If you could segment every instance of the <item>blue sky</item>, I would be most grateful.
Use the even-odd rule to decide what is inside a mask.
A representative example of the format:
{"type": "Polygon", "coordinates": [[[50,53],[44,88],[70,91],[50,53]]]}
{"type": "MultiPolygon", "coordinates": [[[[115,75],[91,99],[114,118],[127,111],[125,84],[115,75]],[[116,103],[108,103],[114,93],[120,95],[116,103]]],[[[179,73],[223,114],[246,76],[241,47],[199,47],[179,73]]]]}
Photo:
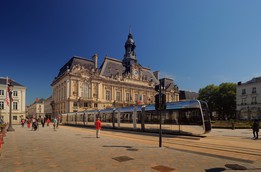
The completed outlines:
{"type": "Polygon", "coordinates": [[[124,44],[127,38],[130,24],[136,45],[136,52],[139,64],[149,68],[154,71],[159,70],[162,77],[171,77],[180,89],[198,92],[199,89],[211,84],[219,85],[224,82],[244,82],[261,75],[261,19],[261,1],[223,0],[216,1],[174,0],[134,0],[130,1],[118,0],[24,0],[0,0],[0,76],[5,77],[7,76],[27,87],[27,104],[32,104],[36,97],[45,99],[51,95],[52,89],[50,85],[62,66],[74,55],[90,59],[94,53],[98,53],[100,65],[106,54],[107,56],[123,60],[124,50],[124,44]]]}

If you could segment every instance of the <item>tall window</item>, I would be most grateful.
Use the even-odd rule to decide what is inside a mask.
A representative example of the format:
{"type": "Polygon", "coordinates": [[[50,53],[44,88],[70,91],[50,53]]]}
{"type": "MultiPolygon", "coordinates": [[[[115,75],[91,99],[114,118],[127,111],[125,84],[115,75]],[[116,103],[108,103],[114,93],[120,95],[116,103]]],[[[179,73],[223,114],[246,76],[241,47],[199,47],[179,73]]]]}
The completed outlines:
{"type": "Polygon", "coordinates": [[[251,104],[256,104],[256,97],[252,97],[252,100],[251,104]]]}
{"type": "Polygon", "coordinates": [[[38,109],[38,113],[41,113],[41,105],[39,105],[38,109]]]}
{"type": "Polygon", "coordinates": [[[143,100],[142,98],[143,102],[147,102],[147,96],[145,95],[143,95],[143,100]]]}
{"type": "Polygon", "coordinates": [[[138,101],[139,99],[138,94],[135,94],[135,101],[138,101]]]}
{"type": "Polygon", "coordinates": [[[18,102],[13,102],[13,110],[17,110],[18,108],[18,102]]]}
{"type": "Polygon", "coordinates": [[[18,92],[17,91],[13,91],[13,96],[16,97],[18,96],[18,92]]]}
{"type": "Polygon", "coordinates": [[[4,109],[4,101],[0,101],[0,109],[4,109]]]}
{"type": "Polygon", "coordinates": [[[85,98],[89,98],[89,97],[88,94],[89,96],[88,91],[88,83],[84,82],[82,85],[82,97],[85,98]]]}
{"type": "Polygon", "coordinates": [[[252,93],[255,94],[256,92],[256,87],[253,87],[252,89],[252,93]]]}
{"type": "Polygon", "coordinates": [[[242,98],[242,103],[240,104],[245,105],[246,105],[246,99],[244,98],[242,98]]]}
{"type": "Polygon", "coordinates": [[[4,95],[4,90],[0,90],[0,95],[4,95]]]}
{"type": "Polygon", "coordinates": [[[116,92],[116,101],[121,101],[121,92],[116,92]]]}
{"type": "Polygon", "coordinates": [[[242,89],[242,95],[246,94],[246,89],[242,89]]]}
{"type": "Polygon", "coordinates": [[[130,93],[126,93],[126,101],[129,102],[130,100],[130,93]]]}
{"type": "Polygon", "coordinates": [[[111,94],[110,90],[106,90],[106,100],[111,100],[111,94]]]}

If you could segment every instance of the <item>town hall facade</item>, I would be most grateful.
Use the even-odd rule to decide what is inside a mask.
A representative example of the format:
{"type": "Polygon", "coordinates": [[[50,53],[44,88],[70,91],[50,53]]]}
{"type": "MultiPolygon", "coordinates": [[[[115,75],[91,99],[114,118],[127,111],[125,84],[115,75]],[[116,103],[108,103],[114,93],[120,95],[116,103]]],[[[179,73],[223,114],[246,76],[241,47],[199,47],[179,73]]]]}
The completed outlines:
{"type": "MultiPolygon", "coordinates": [[[[102,65],[98,68],[98,55],[96,54],[90,59],[74,56],[61,68],[57,76],[53,81],[51,85],[53,90],[52,95],[52,102],[51,104],[53,109],[54,115],[70,112],[76,112],[85,110],[132,106],[137,105],[141,105],[154,104],[154,97],[157,93],[154,88],[158,84],[160,79],[158,71],[152,72],[150,68],[144,67],[138,63],[135,50],[136,45],[135,44],[132,33],[129,33],[125,46],[125,51],[124,58],[121,60],[106,56],[103,61],[102,65]]],[[[167,102],[172,102],[179,101],[179,91],[173,80],[168,78],[161,78],[165,84],[165,90],[167,102]]]]}

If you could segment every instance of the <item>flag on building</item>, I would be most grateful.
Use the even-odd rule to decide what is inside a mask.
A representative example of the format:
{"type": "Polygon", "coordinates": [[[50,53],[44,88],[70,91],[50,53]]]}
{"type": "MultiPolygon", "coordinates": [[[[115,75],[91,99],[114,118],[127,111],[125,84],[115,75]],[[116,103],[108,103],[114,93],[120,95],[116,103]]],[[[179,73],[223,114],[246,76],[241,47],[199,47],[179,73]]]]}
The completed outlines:
{"type": "Polygon", "coordinates": [[[6,81],[6,103],[8,107],[10,104],[10,99],[9,94],[10,90],[9,85],[9,80],[7,76],[6,81]]]}

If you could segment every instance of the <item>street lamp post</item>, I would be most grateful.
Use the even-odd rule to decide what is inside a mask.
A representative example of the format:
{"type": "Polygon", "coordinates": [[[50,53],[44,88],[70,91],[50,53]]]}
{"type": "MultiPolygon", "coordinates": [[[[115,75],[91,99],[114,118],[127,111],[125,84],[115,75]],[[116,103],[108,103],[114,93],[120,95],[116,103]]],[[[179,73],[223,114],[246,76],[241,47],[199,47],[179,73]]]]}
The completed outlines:
{"type": "Polygon", "coordinates": [[[12,127],[12,96],[13,86],[10,82],[8,85],[9,89],[9,98],[10,102],[9,100],[10,104],[10,108],[9,121],[9,125],[7,131],[15,131],[12,127]]]}

